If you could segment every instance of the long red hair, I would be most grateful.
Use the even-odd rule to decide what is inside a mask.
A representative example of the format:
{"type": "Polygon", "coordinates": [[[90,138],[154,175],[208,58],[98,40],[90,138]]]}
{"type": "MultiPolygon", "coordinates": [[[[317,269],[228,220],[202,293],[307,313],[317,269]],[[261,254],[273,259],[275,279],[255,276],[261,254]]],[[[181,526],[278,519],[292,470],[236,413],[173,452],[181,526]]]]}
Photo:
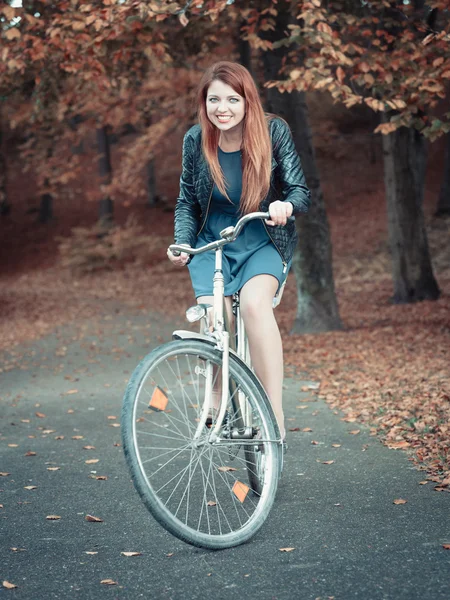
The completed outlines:
{"type": "Polygon", "coordinates": [[[237,63],[226,61],[221,61],[214,64],[206,70],[200,82],[198,92],[198,118],[202,131],[202,147],[205,158],[209,166],[214,181],[221,193],[228,197],[226,190],[224,175],[218,159],[218,148],[220,131],[208,118],[206,108],[206,98],[209,87],[214,80],[219,80],[228,85],[237,93],[245,99],[245,115],[243,120],[242,161],[243,168],[240,207],[243,214],[258,210],[260,203],[268,194],[270,185],[272,148],[268,125],[268,120],[272,117],[265,115],[254,80],[246,68],[237,63]]]}

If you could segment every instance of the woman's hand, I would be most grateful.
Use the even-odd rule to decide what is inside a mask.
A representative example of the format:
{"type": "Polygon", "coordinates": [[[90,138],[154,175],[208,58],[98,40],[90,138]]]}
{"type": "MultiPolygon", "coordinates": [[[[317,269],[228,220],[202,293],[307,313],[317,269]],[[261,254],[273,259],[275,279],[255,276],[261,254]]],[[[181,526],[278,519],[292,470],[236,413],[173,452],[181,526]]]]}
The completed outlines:
{"type": "MultiPolygon", "coordinates": [[[[184,253],[183,252],[178,256],[174,256],[170,249],[167,249],[167,255],[169,259],[174,265],[179,266],[185,266],[189,259],[190,254],[184,253]]],[[[186,246],[190,247],[186,244],[179,244],[182,246],[186,246]]]]}
{"type": "Polygon", "coordinates": [[[292,215],[293,211],[293,205],[289,202],[285,202],[277,200],[273,202],[269,205],[269,213],[271,218],[265,222],[269,225],[286,225],[288,218],[292,215]]]}

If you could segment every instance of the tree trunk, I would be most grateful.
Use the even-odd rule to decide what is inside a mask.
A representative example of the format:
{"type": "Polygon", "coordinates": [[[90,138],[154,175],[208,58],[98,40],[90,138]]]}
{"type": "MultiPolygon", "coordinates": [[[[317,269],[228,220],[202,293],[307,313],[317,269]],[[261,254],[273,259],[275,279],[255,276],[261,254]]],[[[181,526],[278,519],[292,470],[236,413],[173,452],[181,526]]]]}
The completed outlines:
{"type": "MultiPolygon", "coordinates": [[[[102,184],[110,184],[112,177],[112,170],[110,154],[110,147],[107,132],[107,128],[104,126],[97,129],[97,141],[99,157],[98,165],[99,167],[99,173],[102,184]]],[[[102,225],[107,226],[111,225],[113,218],[113,201],[107,196],[100,200],[99,205],[99,220],[102,225]]]]}
{"type": "MultiPolygon", "coordinates": [[[[267,90],[267,110],[284,118],[291,127],[295,143],[301,159],[307,183],[311,191],[312,199],[311,207],[308,213],[299,217],[296,221],[299,238],[299,244],[295,252],[293,262],[293,270],[296,276],[298,297],[296,317],[293,328],[293,333],[314,333],[342,328],[335,291],[332,267],[332,253],[330,233],[313,147],[307,107],[304,94],[297,92],[280,94],[274,87],[267,90]]],[[[265,81],[277,79],[285,51],[283,47],[263,54],[265,81]]],[[[289,4],[283,1],[277,5],[278,13],[275,31],[267,32],[263,38],[274,41],[285,37],[285,32],[290,21],[289,4]]]]}
{"type": "Polygon", "coordinates": [[[10,206],[8,202],[7,193],[7,165],[5,155],[3,151],[4,147],[3,140],[3,135],[1,124],[1,113],[0,116],[0,216],[9,214],[10,210],[10,206]]]}
{"type": "Polygon", "coordinates": [[[52,195],[48,193],[41,194],[41,198],[39,210],[39,215],[38,219],[40,223],[44,224],[49,222],[53,217],[53,199],[52,195]]]}
{"type": "MultiPolygon", "coordinates": [[[[45,224],[52,220],[53,216],[53,198],[50,192],[45,192],[41,194],[38,218],[39,223],[45,224]]],[[[48,160],[53,156],[53,146],[49,139],[49,143],[46,154],[48,160]]],[[[44,185],[44,189],[49,189],[49,180],[45,178],[44,185]]]]}
{"type": "Polygon", "coordinates": [[[242,39],[240,32],[241,24],[239,27],[238,47],[239,55],[239,62],[252,74],[251,55],[251,49],[250,45],[247,40],[242,39]]]}
{"type": "Polygon", "coordinates": [[[383,137],[384,173],[387,203],[389,243],[391,254],[394,289],[393,302],[398,303],[408,303],[427,299],[434,300],[439,297],[440,292],[434,276],[430,258],[423,209],[423,199],[426,157],[426,148],[423,136],[416,129],[403,127],[383,137]]]}
{"type": "Polygon", "coordinates": [[[156,183],[154,163],[154,159],[152,159],[147,162],[146,166],[147,186],[147,206],[151,207],[156,205],[158,198],[156,190],[156,183]]]}
{"type": "Polygon", "coordinates": [[[442,184],[439,197],[437,206],[435,216],[443,216],[450,215],[450,135],[448,132],[446,135],[446,150],[444,168],[444,172],[442,184]]]}
{"type": "MultiPolygon", "coordinates": [[[[0,148],[0,215],[7,215],[10,211],[10,207],[8,203],[7,195],[6,180],[6,164],[1,147],[0,148]]],[[[1,138],[1,131],[0,133],[0,140],[1,138]]]]}

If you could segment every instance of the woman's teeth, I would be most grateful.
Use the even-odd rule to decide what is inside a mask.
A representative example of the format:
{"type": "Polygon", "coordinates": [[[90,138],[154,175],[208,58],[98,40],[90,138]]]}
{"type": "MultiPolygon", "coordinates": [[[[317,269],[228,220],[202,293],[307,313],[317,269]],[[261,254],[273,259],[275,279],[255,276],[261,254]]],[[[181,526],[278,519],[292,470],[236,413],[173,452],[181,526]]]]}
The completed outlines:
{"type": "Polygon", "coordinates": [[[228,122],[231,118],[231,116],[219,116],[217,117],[219,121],[224,123],[228,122]]]}

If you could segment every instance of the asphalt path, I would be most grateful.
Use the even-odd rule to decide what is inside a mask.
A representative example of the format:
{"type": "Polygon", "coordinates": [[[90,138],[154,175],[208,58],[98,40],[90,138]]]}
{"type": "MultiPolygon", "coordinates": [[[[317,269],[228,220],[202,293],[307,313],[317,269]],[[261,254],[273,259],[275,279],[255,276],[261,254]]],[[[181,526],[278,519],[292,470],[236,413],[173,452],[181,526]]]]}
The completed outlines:
{"type": "Polygon", "coordinates": [[[146,315],[110,304],[101,319],[58,328],[52,335],[0,356],[0,403],[1,417],[0,444],[0,598],[38,600],[74,598],[182,600],[244,598],[251,600],[450,599],[450,551],[442,547],[450,542],[450,494],[434,491],[432,483],[421,485],[426,475],[414,467],[406,452],[385,448],[366,426],[348,422],[307,390],[319,382],[296,377],[287,369],[285,396],[289,448],[276,502],[265,525],[248,544],[218,552],[194,548],[169,535],[146,511],[131,483],[122,452],[120,434],[120,415],[123,392],[134,366],[152,347],[170,339],[172,330],[183,325],[159,315],[146,315]],[[87,514],[100,518],[99,522],[86,521],[87,514]],[[1,583],[6,581],[18,587],[8,590],[1,583]],[[139,556],[125,556],[121,552],[139,552],[139,556]],[[61,518],[49,521],[50,514],[61,518]],[[407,503],[394,504],[400,498],[407,503]]]}

